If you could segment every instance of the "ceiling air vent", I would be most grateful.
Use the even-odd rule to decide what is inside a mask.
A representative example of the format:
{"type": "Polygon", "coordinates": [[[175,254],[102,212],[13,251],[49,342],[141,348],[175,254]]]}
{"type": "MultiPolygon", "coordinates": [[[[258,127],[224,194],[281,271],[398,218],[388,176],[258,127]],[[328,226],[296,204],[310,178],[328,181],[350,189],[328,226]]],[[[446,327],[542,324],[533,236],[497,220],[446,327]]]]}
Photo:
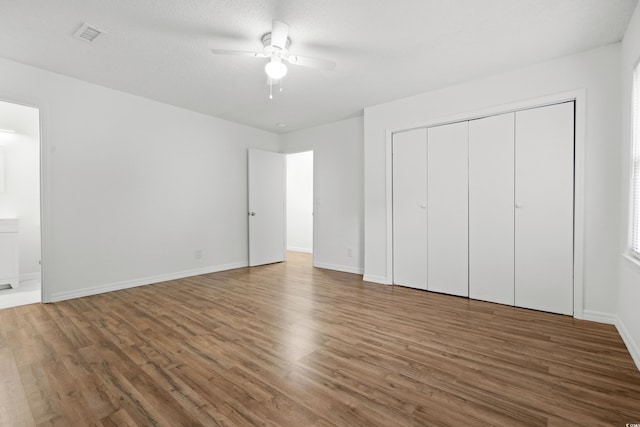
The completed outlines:
{"type": "Polygon", "coordinates": [[[103,34],[103,31],[96,28],[88,24],[84,23],[74,32],[73,36],[78,39],[89,43],[93,43],[97,38],[103,34]]]}

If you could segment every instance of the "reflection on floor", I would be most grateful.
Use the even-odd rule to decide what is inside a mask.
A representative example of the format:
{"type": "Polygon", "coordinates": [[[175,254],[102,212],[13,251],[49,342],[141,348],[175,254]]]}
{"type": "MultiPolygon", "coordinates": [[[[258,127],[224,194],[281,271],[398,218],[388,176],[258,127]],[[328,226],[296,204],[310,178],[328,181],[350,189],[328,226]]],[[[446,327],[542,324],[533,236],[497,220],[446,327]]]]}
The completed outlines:
{"type": "Polygon", "coordinates": [[[12,288],[0,290],[0,309],[13,307],[41,302],[41,285],[40,281],[31,281],[20,285],[17,289],[12,289],[12,288]]]}

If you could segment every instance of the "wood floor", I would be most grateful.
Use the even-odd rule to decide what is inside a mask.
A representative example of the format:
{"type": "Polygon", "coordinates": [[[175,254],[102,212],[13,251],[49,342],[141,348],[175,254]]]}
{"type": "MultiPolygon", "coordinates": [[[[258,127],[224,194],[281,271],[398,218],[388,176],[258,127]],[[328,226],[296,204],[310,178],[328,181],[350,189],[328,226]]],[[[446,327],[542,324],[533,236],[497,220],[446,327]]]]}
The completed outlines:
{"type": "Polygon", "coordinates": [[[311,268],[309,255],[292,253],[286,263],[205,275],[52,304],[27,306],[0,310],[0,426],[54,425],[58,426],[243,425],[303,426],[488,425],[506,426],[529,425],[616,425],[640,422],[640,375],[614,326],[410,289],[365,283],[360,276],[311,268]]]}

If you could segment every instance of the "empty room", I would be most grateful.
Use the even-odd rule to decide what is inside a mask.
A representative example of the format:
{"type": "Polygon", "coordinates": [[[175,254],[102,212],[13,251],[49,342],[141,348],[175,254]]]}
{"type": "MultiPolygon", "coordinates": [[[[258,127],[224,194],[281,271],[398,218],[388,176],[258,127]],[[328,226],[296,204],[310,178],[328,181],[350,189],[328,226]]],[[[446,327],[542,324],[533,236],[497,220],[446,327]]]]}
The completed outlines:
{"type": "Polygon", "coordinates": [[[495,426],[640,426],[640,8],[637,0],[185,0],[0,0],[0,426],[417,426],[486,425],[495,426]]]}

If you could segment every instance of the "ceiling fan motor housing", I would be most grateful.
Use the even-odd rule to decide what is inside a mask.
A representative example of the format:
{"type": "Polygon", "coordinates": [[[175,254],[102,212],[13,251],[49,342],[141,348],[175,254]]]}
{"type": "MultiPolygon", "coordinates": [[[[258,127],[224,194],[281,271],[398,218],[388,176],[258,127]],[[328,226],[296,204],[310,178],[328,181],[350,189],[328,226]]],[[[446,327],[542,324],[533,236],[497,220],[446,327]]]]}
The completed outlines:
{"type": "Polygon", "coordinates": [[[272,45],[271,41],[272,37],[272,33],[270,32],[265,34],[262,38],[263,48],[264,46],[264,51],[266,55],[270,55],[274,53],[279,52],[285,56],[288,52],[291,44],[291,40],[288,36],[286,40],[285,46],[281,47],[282,46],[276,46],[272,45]]]}

